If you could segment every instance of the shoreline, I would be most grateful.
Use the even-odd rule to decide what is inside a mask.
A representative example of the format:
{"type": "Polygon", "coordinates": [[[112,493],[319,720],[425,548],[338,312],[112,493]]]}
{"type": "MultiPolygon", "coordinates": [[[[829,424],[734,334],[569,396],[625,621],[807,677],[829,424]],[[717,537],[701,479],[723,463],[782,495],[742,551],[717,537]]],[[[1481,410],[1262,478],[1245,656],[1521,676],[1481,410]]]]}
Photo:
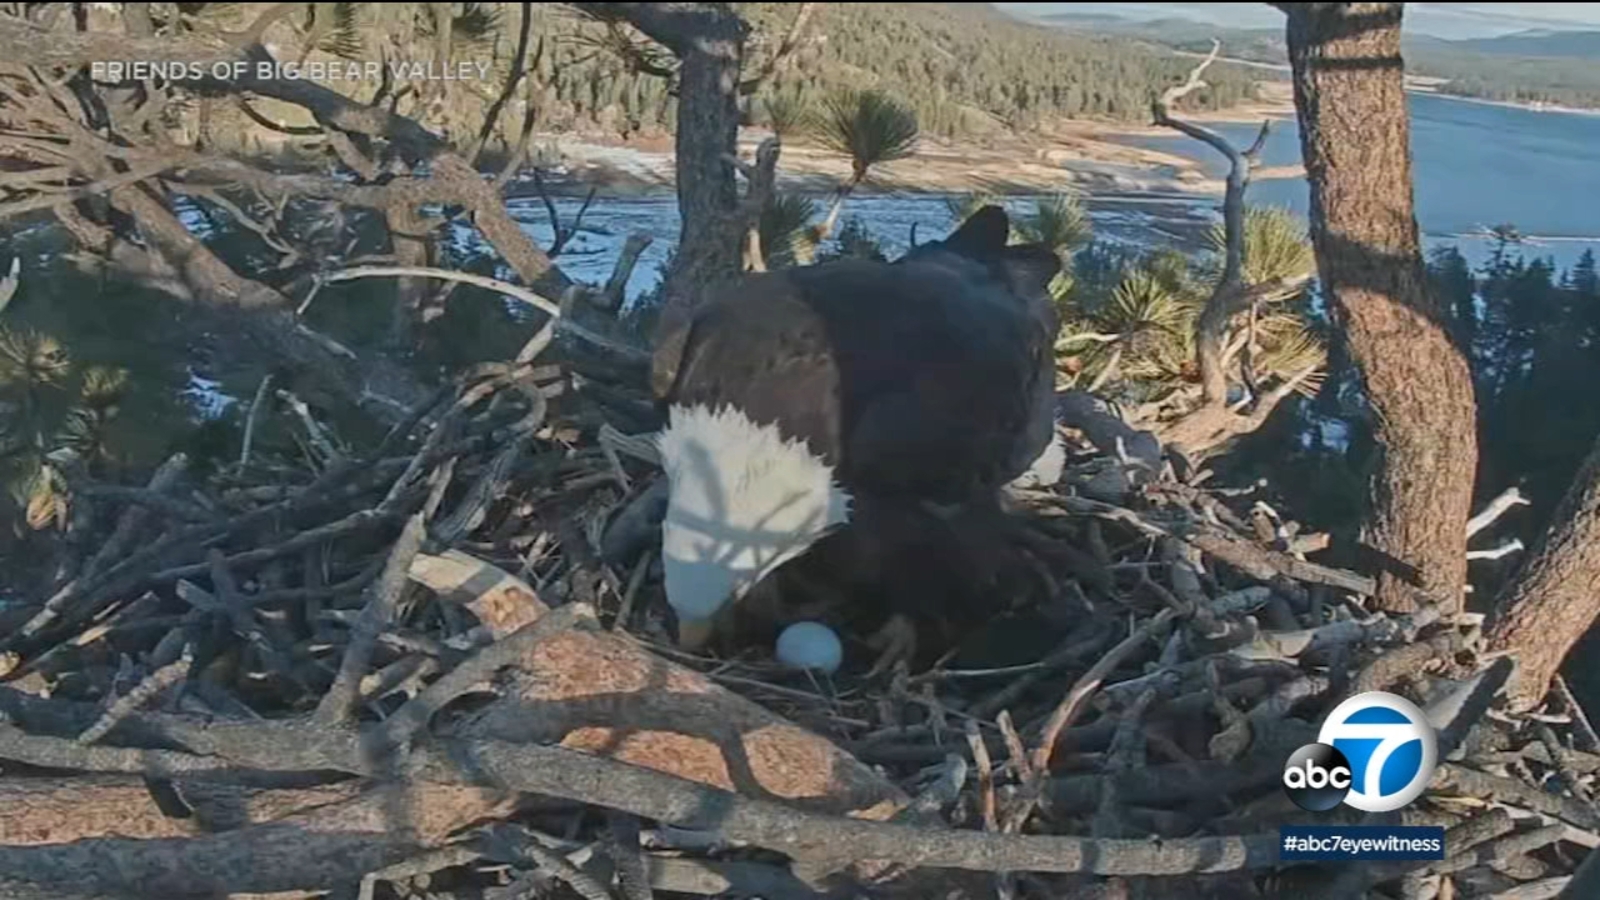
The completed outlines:
{"type": "MultiPolygon", "coordinates": [[[[1138,123],[1064,118],[1030,134],[1007,133],[952,140],[924,136],[912,157],[876,167],[859,193],[961,193],[978,191],[1007,196],[1076,191],[1091,199],[1142,197],[1186,202],[1223,195],[1224,181],[1206,173],[1203,160],[1216,151],[1195,140],[1193,153],[1169,152],[1138,146],[1124,138],[1177,134],[1171,129],[1138,123]]],[[[597,187],[602,193],[627,195],[671,190],[674,183],[673,147],[670,136],[653,136],[623,140],[598,134],[539,134],[535,144],[560,160],[546,172],[552,189],[565,193],[597,187]]],[[[851,175],[847,159],[810,141],[793,141],[784,145],[778,168],[779,189],[830,194],[851,175]]],[[[1268,83],[1260,100],[1230,110],[1185,114],[1185,120],[1203,124],[1247,123],[1292,118],[1295,111],[1287,84],[1268,83]]],[[[739,136],[739,155],[747,161],[770,132],[760,128],[743,128],[739,136]]],[[[1296,165],[1265,167],[1254,172],[1255,181],[1303,177],[1303,168],[1296,165]]],[[[519,178],[511,197],[536,196],[529,181],[519,178]]]]}

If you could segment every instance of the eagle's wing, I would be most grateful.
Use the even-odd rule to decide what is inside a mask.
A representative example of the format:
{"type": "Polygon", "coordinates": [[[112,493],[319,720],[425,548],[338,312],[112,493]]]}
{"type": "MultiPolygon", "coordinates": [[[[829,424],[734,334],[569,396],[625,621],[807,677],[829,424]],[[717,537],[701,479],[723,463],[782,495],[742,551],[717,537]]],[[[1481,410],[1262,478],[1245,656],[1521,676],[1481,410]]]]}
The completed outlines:
{"type": "Polygon", "coordinates": [[[699,311],[687,330],[675,377],[665,402],[679,406],[735,407],[756,424],[777,424],[786,437],[807,442],[812,452],[830,466],[840,465],[838,406],[839,373],[830,348],[827,329],[781,272],[743,278],[735,289],[713,299],[699,311]]]}
{"type": "Polygon", "coordinates": [[[1019,301],[980,268],[949,266],[931,260],[902,265],[830,265],[795,271],[792,276],[829,331],[829,343],[837,369],[845,472],[855,490],[945,502],[962,502],[978,492],[1007,482],[1017,446],[1031,424],[1039,369],[1032,326],[1019,301]]]}

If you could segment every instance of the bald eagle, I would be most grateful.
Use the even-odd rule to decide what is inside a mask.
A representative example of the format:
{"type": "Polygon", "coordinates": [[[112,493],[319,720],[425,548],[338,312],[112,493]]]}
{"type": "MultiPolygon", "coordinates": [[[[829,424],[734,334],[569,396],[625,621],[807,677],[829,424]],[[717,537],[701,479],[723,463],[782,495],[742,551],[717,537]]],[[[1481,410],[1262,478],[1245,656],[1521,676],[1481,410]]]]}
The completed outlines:
{"type": "Polygon", "coordinates": [[[920,245],[895,262],[844,260],[748,276],[707,300],[689,323],[663,404],[666,426],[656,439],[668,485],[661,546],[666,596],[677,616],[680,646],[698,649],[712,636],[714,620],[780,567],[814,550],[874,574],[890,607],[906,611],[927,602],[929,554],[958,540],[960,526],[946,527],[946,544],[929,535],[958,510],[996,508],[1004,486],[1030,476],[1050,480],[1059,473],[1059,446],[1055,444],[1053,347],[1059,324],[1047,287],[1060,270],[1059,258],[1047,245],[1006,245],[1011,225],[1003,208],[988,205],[943,240],[920,245]]]}

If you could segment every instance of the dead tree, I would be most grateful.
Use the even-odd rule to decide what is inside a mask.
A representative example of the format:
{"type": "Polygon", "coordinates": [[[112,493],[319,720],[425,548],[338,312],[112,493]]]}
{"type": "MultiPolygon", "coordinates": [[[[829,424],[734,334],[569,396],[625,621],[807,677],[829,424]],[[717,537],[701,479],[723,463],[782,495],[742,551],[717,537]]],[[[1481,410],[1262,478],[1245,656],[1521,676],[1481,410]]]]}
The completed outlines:
{"type": "Polygon", "coordinates": [[[1488,633],[1490,649],[1510,652],[1520,664],[1512,686],[1513,703],[1527,708],[1539,704],[1568,652],[1600,615],[1600,444],[1598,440],[1554,515],[1551,526],[1498,600],[1498,614],[1488,633]]]}
{"type": "Polygon", "coordinates": [[[1363,380],[1383,457],[1364,538],[1383,560],[1376,601],[1386,611],[1415,609],[1419,590],[1451,608],[1459,608],[1466,580],[1465,531],[1470,511],[1477,456],[1474,395],[1468,364],[1451,339],[1439,305],[1426,279],[1413,200],[1409,131],[1400,49],[1402,5],[1397,3],[1274,3],[1287,14],[1287,37],[1304,160],[1311,187],[1310,227],[1322,280],[1363,380]]]}
{"type": "Polygon", "coordinates": [[[1231,403],[1227,371],[1252,338],[1229,342],[1230,327],[1238,316],[1266,302],[1291,298],[1305,287],[1311,272],[1250,285],[1244,279],[1245,195],[1255,165],[1269,132],[1270,123],[1264,122],[1253,145],[1242,151],[1211,129],[1172,116],[1172,105],[1206,84],[1200,78],[1220,53],[1220,43],[1215,43],[1210,54],[1190,72],[1186,81],[1165,91],[1153,104],[1153,121],[1158,125],[1169,127],[1212,147],[1229,160],[1223,206],[1225,237],[1223,271],[1195,324],[1196,359],[1200,374],[1201,392],[1198,404],[1171,423],[1160,427],[1164,440],[1190,455],[1206,455],[1241,435],[1257,430],[1278,405],[1320,367],[1288,374],[1268,390],[1255,391],[1253,381],[1246,385],[1246,395],[1238,404],[1231,403]]]}

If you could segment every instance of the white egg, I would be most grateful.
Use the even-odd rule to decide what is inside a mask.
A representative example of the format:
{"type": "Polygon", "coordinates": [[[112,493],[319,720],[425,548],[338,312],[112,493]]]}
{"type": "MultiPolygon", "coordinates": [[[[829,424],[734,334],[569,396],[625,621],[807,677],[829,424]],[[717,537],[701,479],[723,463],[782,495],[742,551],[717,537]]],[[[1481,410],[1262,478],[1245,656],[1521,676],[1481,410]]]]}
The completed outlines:
{"type": "Polygon", "coordinates": [[[814,622],[799,622],[788,627],[780,634],[776,646],[776,656],[783,663],[794,668],[818,670],[830,674],[838,670],[842,662],[842,644],[836,633],[827,626],[814,622]]]}

